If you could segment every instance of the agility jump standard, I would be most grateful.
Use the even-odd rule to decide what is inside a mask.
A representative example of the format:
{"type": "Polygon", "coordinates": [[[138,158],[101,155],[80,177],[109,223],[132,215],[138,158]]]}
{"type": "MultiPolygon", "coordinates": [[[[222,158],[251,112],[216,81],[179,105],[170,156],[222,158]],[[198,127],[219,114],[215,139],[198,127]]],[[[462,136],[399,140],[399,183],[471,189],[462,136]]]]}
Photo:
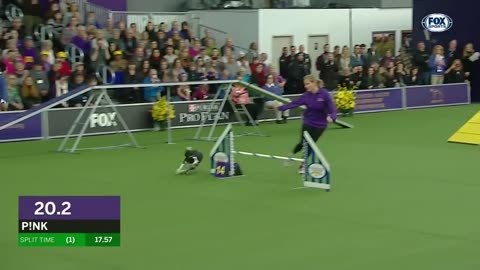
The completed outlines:
{"type": "Polygon", "coordinates": [[[280,156],[239,151],[235,150],[234,141],[234,136],[231,123],[225,129],[212,148],[210,152],[211,174],[218,178],[225,178],[242,175],[242,171],[239,164],[235,161],[235,154],[281,160],[287,160],[300,162],[304,162],[304,171],[302,176],[303,186],[307,188],[316,188],[323,189],[327,191],[331,190],[330,178],[331,170],[328,162],[308,133],[304,132],[303,148],[304,152],[304,159],[292,158],[280,156]]]}

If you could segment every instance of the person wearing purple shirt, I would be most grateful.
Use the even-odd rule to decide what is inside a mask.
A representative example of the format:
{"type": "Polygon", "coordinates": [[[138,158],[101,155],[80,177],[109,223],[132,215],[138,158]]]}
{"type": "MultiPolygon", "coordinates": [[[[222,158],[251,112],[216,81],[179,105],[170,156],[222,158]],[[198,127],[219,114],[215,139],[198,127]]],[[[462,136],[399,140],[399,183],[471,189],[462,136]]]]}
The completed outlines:
{"type": "MultiPolygon", "coordinates": [[[[300,106],[305,106],[306,110],[303,114],[303,123],[300,142],[296,144],[290,157],[291,157],[301,151],[303,147],[303,134],[306,130],[316,143],[322,134],[323,134],[327,127],[329,122],[335,122],[337,117],[336,114],[336,109],[332,98],[326,89],[322,88],[321,81],[317,79],[312,75],[308,75],[304,77],[304,83],[306,92],[297,99],[287,104],[277,107],[278,111],[284,111],[296,108],[300,106]]],[[[303,168],[304,164],[302,163],[299,170],[299,173],[303,173],[303,168]]]]}

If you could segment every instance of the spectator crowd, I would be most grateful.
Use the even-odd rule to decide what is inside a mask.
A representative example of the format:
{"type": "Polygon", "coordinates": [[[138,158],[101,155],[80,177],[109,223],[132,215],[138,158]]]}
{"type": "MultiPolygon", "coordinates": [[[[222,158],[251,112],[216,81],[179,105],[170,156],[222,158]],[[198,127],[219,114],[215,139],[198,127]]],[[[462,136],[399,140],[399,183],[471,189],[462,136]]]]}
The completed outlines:
{"type": "MultiPolygon", "coordinates": [[[[324,45],[324,54],[313,60],[302,45],[284,48],[281,58],[269,61],[267,54],[258,52],[257,44],[253,41],[247,50],[234,45],[233,39],[216,40],[208,29],[198,37],[187,22],[172,22],[170,26],[163,22],[157,25],[149,21],[144,29],[139,29],[135,23],[127,24],[123,21],[115,22],[111,19],[98,21],[94,12],[81,14],[76,3],[69,0],[33,0],[17,3],[26,15],[22,18],[15,18],[8,27],[0,26],[0,71],[0,86],[1,110],[21,110],[30,108],[82,86],[100,84],[96,75],[99,67],[108,66],[115,74],[113,84],[139,84],[148,83],[198,81],[199,85],[190,86],[184,85],[173,87],[135,87],[115,90],[112,94],[114,99],[120,103],[154,102],[169,90],[173,101],[213,99],[219,85],[199,83],[206,80],[226,80],[237,79],[252,83],[277,94],[294,94],[303,92],[303,77],[316,69],[326,88],[333,91],[340,83],[360,89],[384,88],[409,85],[454,83],[468,80],[472,64],[478,57],[471,43],[462,49],[457,48],[457,42],[452,40],[446,49],[436,44],[430,52],[424,42],[419,42],[414,50],[400,49],[398,55],[389,48],[379,50],[375,43],[369,48],[363,44],[355,45],[352,51],[347,47],[324,45]],[[67,53],[70,43],[83,51],[84,57],[82,62],[71,62],[67,53]],[[35,27],[40,24],[50,26],[54,34],[51,39],[39,40],[35,27]]],[[[234,97],[234,100],[256,105],[255,116],[261,111],[264,105],[276,107],[277,103],[248,92],[248,99],[234,97]]],[[[57,107],[84,106],[88,96],[79,96],[61,104],[57,107]]],[[[278,119],[281,123],[286,115],[278,115],[278,119]]]]}

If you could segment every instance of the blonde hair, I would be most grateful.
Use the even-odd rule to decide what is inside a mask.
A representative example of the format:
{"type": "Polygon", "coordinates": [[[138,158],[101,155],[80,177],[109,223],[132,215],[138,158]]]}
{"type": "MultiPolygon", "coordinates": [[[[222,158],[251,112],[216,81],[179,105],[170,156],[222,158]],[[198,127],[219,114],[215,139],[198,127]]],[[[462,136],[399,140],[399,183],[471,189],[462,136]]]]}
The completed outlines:
{"type": "Polygon", "coordinates": [[[439,45],[435,45],[433,50],[433,54],[437,54],[444,55],[444,50],[443,46],[439,45]]]}
{"type": "Polygon", "coordinates": [[[304,76],[303,80],[306,81],[312,82],[316,84],[319,88],[323,88],[324,86],[324,85],[323,81],[315,77],[314,75],[310,74],[305,76],[304,76]]]}

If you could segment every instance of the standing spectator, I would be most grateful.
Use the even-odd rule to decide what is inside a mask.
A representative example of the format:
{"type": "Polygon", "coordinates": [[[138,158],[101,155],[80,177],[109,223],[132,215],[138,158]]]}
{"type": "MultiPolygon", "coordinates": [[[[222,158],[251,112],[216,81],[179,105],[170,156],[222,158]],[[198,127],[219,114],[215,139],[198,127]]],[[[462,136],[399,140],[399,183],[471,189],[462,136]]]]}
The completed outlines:
{"type": "Polygon", "coordinates": [[[461,53],[458,49],[457,47],[458,45],[457,40],[452,40],[449,42],[449,46],[445,56],[446,58],[446,62],[447,66],[451,66],[452,65],[454,60],[457,59],[461,59],[461,53]]]}
{"type": "Polygon", "coordinates": [[[297,57],[301,54],[303,54],[303,61],[305,65],[306,71],[307,69],[307,74],[311,74],[310,73],[312,69],[312,60],[309,54],[305,52],[305,45],[301,44],[303,45],[298,46],[298,48],[299,52],[295,55],[295,58],[299,58],[297,57]]]}
{"type": "Polygon", "coordinates": [[[304,61],[303,56],[303,54],[299,54],[296,59],[296,60],[290,63],[289,68],[289,74],[287,82],[285,94],[296,94],[301,93],[304,91],[303,78],[308,74],[307,71],[304,61]]]}
{"type": "Polygon", "coordinates": [[[34,26],[42,24],[43,22],[42,16],[43,16],[42,12],[42,8],[40,4],[40,0],[30,0],[28,1],[23,1],[23,11],[25,16],[24,19],[25,25],[26,35],[32,35],[34,31],[33,30],[34,26]]]}
{"type": "Polygon", "coordinates": [[[429,53],[426,50],[425,44],[424,42],[420,42],[418,43],[417,44],[417,48],[413,55],[414,63],[414,64],[419,70],[420,84],[424,84],[426,85],[430,83],[430,74],[428,65],[428,61],[430,57],[429,53]]]}
{"type": "Polygon", "coordinates": [[[365,65],[370,66],[374,63],[379,63],[381,59],[381,55],[377,52],[377,46],[374,42],[371,46],[371,47],[367,53],[366,60],[367,64],[365,65]]]}
{"type": "Polygon", "coordinates": [[[325,86],[325,88],[329,90],[333,90],[337,87],[338,81],[338,68],[334,60],[334,54],[332,53],[325,53],[318,57],[317,62],[317,68],[319,68],[320,73],[319,75],[320,79],[324,82],[325,86]]]}
{"type": "Polygon", "coordinates": [[[412,67],[412,59],[411,55],[407,50],[406,48],[402,47],[399,49],[399,53],[400,53],[396,58],[397,65],[401,63],[406,71],[407,72],[409,72],[412,67]]]}
{"type": "Polygon", "coordinates": [[[474,43],[467,43],[464,47],[462,58],[462,63],[465,74],[465,75],[469,80],[470,78],[470,76],[473,69],[473,64],[476,60],[474,57],[475,50],[473,44],[474,43]]]}
{"type": "Polygon", "coordinates": [[[430,80],[432,85],[436,85],[443,84],[444,80],[445,72],[447,68],[446,64],[446,60],[444,54],[444,50],[442,46],[440,45],[436,45],[433,50],[433,54],[430,57],[428,61],[428,65],[430,69],[431,76],[431,80],[430,80]]]}
{"type": "Polygon", "coordinates": [[[463,67],[462,63],[460,59],[455,59],[449,69],[446,70],[445,75],[445,79],[446,83],[460,83],[465,82],[465,72],[463,71],[463,67]]]}
{"type": "MultiPolygon", "coordinates": [[[[283,47],[282,50],[282,54],[279,59],[279,63],[280,75],[285,78],[288,78],[289,56],[289,52],[287,47],[283,47]]],[[[253,60],[249,62],[253,62],[253,60]]]]}
{"type": "Polygon", "coordinates": [[[350,50],[347,45],[342,48],[342,52],[337,64],[338,71],[339,70],[343,70],[348,69],[350,70],[353,66],[352,67],[353,58],[350,54],[350,50]]]}
{"type": "Polygon", "coordinates": [[[362,55],[362,50],[359,44],[354,46],[354,51],[352,57],[352,66],[362,66],[362,67],[366,65],[366,61],[363,54],[362,55]]]}

